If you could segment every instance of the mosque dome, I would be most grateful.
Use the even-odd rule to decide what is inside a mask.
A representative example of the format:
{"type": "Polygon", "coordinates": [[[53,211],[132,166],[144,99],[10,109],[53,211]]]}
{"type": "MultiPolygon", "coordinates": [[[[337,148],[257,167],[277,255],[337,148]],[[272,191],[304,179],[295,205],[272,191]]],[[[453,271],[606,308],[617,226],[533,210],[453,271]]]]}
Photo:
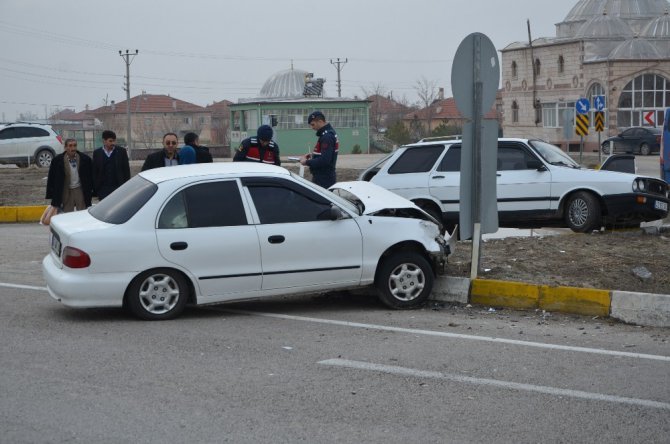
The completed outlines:
{"type": "Polygon", "coordinates": [[[670,16],[667,11],[661,16],[653,20],[647,25],[646,25],[641,34],[641,37],[648,38],[670,38],[670,16]]]}
{"type": "Polygon", "coordinates": [[[271,76],[264,84],[260,92],[260,98],[297,98],[303,96],[305,85],[305,80],[309,74],[307,71],[292,69],[280,71],[271,76]]]}
{"type": "Polygon", "coordinates": [[[636,37],[627,40],[618,45],[609,55],[609,60],[657,60],[663,58],[663,57],[657,48],[652,43],[645,39],[636,37]]]}
{"type": "Polygon", "coordinates": [[[591,18],[580,27],[576,34],[576,38],[628,38],[633,36],[633,32],[628,24],[620,18],[602,12],[600,15],[591,18]]]}
{"type": "Polygon", "coordinates": [[[670,3],[666,0],[579,0],[566,16],[564,20],[556,25],[557,37],[575,37],[577,33],[586,22],[601,15],[605,12],[610,16],[619,18],[625,21],[634,32],[641,32],[642,28],[651,20],[663,15],[666,10],[670,7],[670,3]]]}

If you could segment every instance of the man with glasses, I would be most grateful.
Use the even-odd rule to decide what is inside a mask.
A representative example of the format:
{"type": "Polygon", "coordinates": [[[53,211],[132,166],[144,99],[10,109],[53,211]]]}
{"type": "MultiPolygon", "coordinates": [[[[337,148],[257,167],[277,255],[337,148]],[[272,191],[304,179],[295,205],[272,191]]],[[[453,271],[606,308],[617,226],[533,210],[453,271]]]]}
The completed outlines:
{"type": "Polygon", "coordinates": [[[51,199],[51,206],[61,208],[63,212],[71,212],[75,210],[82,210],[91,206],[93,191],[92,161],[89,156],[77,150],[77,140],[69,138],[65,140],[65,151],[54,158],[49,169],[46,190],[46,199],[51,199]]]}
{"type": "Polygon", "coordinates": [[[94,193],[100,201],[110,194],[124,183],[130,179],[130,168],[128,155],[126,149],[115,144],[116,140],[116,134],[112,131],[106,130],[102,132],[103,146],[94,150],[93,155],[93,175],[94,193]]]}
{"type": "Polygon", "coordinates": [[[163,149],[157,152],[148,155],[142,167],[142,171],[162,167],[179,165],[179,160],[177,148],[178,140],[176,133],[168,132],[163,137],[163,149]]]}

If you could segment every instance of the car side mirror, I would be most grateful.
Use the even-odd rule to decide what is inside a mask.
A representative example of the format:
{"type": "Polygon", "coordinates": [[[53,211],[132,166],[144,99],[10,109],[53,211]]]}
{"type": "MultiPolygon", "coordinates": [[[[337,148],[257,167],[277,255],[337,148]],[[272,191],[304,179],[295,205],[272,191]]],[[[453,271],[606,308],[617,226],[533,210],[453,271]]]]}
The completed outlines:
{"type": "Polygon", "coordinates": [[[539,171],[541,171],[545,170],[544,164],[540,161],[535,159],[533,160],[528,160],[527,163],[527,168],[530,169],[535,169],[539,171]]]}
{"type": "Polygon", "coordinates": [[[331,206],[331,207],[325,210],[318,214],[317,219],[318,220],[329,220],[334,221],[339,219],[342,218],[342,213],[340,209],[334,206],[331,206]]]}

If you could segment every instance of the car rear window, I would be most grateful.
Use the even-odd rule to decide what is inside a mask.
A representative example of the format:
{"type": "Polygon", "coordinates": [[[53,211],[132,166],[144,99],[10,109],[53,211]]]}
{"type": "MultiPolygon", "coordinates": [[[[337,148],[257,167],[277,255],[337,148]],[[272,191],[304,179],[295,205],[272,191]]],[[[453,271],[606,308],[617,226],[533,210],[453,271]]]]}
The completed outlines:
{"type": "Polygon", "coordinates": [[[135,176],[120,187],[107,197],[89,209],[89,213],[98,220],[113,224],[122,224],[126,222],[154,195],[158,188],[156,184],[147,180],[140,176],[135,176]]]}
{"type": "Polygon", "coordinates": [[[430,145],[432,146],[414,147],[409,148],[403,153],[400,156],[388,170],[388,174],[397,174],[412,173],[427,172],[431,170],[444,149],[444,145],[430,145]]]}

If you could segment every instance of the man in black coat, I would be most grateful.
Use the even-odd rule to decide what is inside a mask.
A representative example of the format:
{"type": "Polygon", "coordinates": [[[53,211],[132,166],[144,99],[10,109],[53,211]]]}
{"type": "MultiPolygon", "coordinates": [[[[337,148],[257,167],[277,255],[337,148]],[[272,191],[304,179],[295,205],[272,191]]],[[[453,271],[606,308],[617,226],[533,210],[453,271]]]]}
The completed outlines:
{"type": "Polygon", "coordinates": [[[130,170],[128,154],[125,148],[116,145],[116,134],[112,131],[106,130],[102,132],[103,146],[94,150],[93,155],[93,170],[94,192],[101,201],[124,183],[130,179],[130,170]]]}
{"type": "Polygon", "coordinates": [[[175,166],[179,165],[179,159],[177,147],[178,143],[178,139],[176,133],[168,132],[163,137],[163,142],[164,148],[160,151],[149,154],[146,158],[141,170],[144,171],[151,169],[169,166],[175,166]]]}
{"type": "Polygon", "coordinates": [[[184,144],[193,147],[195,151],[196,155],[196,163],[212,163],[213,159],[208,147],[199,144],[199,137],[196,133],[190,132],[184,136],[184,144]]]}
{"type": "Polygon", "coordinates": [[[51,199],[51,205],[61,209],[65,212],[84,209],[91,206],[93,191],[92,161],[89,156],[77,150],[77,141],[73,139],[65,139],[65,151],[54,158],[51,163],[48,174],[46,190],[46,199],[51,199]]]}

